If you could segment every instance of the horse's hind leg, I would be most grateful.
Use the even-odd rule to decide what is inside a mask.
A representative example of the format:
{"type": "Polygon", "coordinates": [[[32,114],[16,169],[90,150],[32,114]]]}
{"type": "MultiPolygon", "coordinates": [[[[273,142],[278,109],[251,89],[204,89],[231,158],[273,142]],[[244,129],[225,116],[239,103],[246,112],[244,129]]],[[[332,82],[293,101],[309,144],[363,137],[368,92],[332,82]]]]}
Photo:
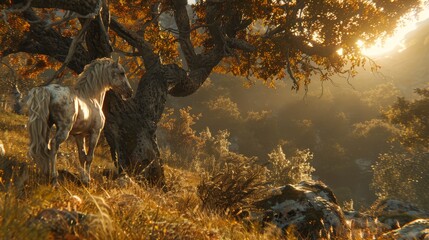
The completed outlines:
{"type": "Polygon", "coordinates": [[[57,124],[57,130],[54,137],[51,141],[50,165],[51,180],[53,185],[57,184],[57,180],[58,174],[56,167],[57,155],[60,145],[67,139],[71,130],[72,126],[71,122],[64,122],[60,124],[57,124]]]}

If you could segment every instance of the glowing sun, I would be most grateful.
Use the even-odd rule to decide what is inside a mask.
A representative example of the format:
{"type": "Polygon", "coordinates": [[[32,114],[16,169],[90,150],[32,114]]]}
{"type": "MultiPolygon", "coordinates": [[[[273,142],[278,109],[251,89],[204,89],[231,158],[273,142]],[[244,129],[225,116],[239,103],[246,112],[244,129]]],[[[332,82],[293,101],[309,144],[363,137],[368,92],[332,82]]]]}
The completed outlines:
{"type": "Polygon", "coordinates": [[[372,57],[382,56],[387,54],[393,51],[401,51],[406,47],[402,43],[406,35],[417,28],[419,22],[421,22],[429,18],[429,6],[424,6],[424,9],[418,14],[417,18],[411,18],[413,17],[408,18],[402,22],[398,28],[396,29],[394,34],[383,42],[380,40],[374,45],[367,48],[363,47],[364,43],[362,42],[357,42],[358,45],[362,46],[362,54],[372,57]]]}

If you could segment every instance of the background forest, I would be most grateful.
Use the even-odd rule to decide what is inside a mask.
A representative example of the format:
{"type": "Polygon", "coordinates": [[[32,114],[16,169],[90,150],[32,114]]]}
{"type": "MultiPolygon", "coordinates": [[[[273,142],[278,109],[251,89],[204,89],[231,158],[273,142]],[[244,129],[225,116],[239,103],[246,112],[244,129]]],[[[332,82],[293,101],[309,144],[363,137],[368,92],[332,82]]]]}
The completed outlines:
{"type": "Polygon", "coordinates": [[[428,207],[429,201],[424,189],[429,177],[428,173],[424,171],[428,166],[427,162],[428,122],[428,95],[427,90],[414,91],[418,88],[428,89],[427,72],[427,40],[428,22],[422,22],[416,31],[410,33],[404,41],[406,50],[391,53],[386,56],[376,58],[375,62],[382,67],[378,72],[371,72],[367,69],[360,69],[357,77],[348,80],[340,77],[335,77],[319,86],[314,85],[306,92],[290,92],[290,86],[283,82],[276,82],[273,87],[248,79],[219,74],[213,74],[208,82],[195,94],[187,98],[169,98],[168,103],[169,110],[162,123],[158,136],[164,150],[177,155],[176,164],[185,159],[189,163],[198,158],[198,150],[194,149],[204,132],[209,131],[214,135],[224,130],[228,131],[229,150],[251,157],[257,157],[259,163],[270,168],[275,168],[270,160],[270,153],[276,152],[280,147],[291,165],[303,162],[293,162],[293,158],[300,157],[314,169],[302,171],[328,184],[334,191],[341,201],[353,200],[355,207],[369,206],[378,197],[393,197],[413,202],[428,207]],[[173,120],[174,127],[166,123],[173,120]],[[309,153],[310,157],[301,155],[309,153]]]}

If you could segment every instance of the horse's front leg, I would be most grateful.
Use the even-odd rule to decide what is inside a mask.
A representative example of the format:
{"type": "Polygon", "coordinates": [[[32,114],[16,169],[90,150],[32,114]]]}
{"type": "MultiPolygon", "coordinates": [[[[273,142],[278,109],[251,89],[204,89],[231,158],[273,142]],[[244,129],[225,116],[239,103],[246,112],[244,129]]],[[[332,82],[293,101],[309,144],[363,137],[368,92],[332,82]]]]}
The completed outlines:
{"type": "Polygon", "coordinates": [[[78,151],[79,161],[75,161],[75,165],[78,170],[80,174],[81,179],[83,183],[83,184],[88,185],[89,183],[89,179],[83,167],[81,167],[85,165],[87,154],[86,156],[85,137],[82,135],[75,135],[75,139],[78,151]]]}
{"type": "Polygon", "coordinates": [[[95,149],[99,139],[101,133],[101,129],[97,130],[92,130],[89,136],[89,143],[87,155],[85,159],[84,166],[86,174],[84,181],[87,180],[89,184],[90,178],[90,169],[94,155],[95,149]]]}

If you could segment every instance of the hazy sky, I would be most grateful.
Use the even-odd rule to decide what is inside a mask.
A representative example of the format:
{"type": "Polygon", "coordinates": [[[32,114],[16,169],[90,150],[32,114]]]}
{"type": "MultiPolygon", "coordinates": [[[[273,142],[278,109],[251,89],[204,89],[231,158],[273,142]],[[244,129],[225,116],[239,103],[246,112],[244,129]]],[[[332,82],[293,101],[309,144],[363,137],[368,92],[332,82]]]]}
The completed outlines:
{"type": "Polygon", "coordinates": [[[417,19],[411,15],[408,19],[404,20],[402,25],[398,27],[393,36],[388,39],[383,43],[381,41],[374,46],[363,50],[363,54],[371,56],[381,56],[393,50],[397,50],[398,51],[404,48],[404,47],[401,43],[405,36],[410,32],[416,29],[419,22],[421,22],[429,18],[429,6],[425,6],[423,11],[418,15],[417,19]]]}

